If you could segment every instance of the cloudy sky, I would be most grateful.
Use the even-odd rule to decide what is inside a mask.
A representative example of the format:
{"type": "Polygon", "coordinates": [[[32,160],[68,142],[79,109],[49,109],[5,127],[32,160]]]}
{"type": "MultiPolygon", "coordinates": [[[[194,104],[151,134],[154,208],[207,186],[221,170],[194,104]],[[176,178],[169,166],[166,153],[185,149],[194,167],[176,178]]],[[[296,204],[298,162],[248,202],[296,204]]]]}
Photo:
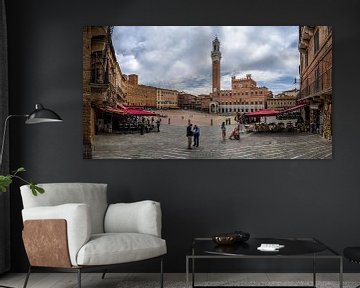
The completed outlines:
{"type": "Polygon", "coordinates": [[[122,72],[126,74],[139,74],[139,83],[188,92],[196,95],[211,92],[212,85],[211,78],[211,60],[210,53],[212,49],[212,42],[216,35],[220,42],[220,49],[222,54],[221,65],[221,89],[231,89],[231,76],[244,77],[246,73],[250,73],[259,86],[266,86],[276,94],[286,90],[295,88],[294,79],[298,77],[299,53],[297,49],[298,39],[298,26],[199,26],[195,27],[185,26],[115,26],[113,32],[113,43],[122,72]]]}

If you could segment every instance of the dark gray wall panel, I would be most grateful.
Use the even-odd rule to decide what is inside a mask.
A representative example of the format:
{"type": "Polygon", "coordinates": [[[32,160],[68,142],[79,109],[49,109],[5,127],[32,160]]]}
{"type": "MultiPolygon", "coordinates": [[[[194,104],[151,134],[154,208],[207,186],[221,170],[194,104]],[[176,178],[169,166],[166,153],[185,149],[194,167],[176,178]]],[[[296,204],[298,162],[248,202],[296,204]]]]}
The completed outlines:
{"type": "MultiPolygon", "coordinates": [[[[209,1],[84,1],[52,1],[38,0],[30,1],[12,0],[8,2],[9,10],[10,101],[12,113],[23,113],[29,111],[35,103],[40,102],[58,112],[66,122],[58,125],[39,125],[26,127],[21,121],[13,121],[11,133],[11,168],[24,165],[28,170],[27,176],[39,182],[104,182],[109,184],[109,202],[153,199],[161,202],[163,211],[163,235],[167,240],[169,251],[165,267],[166,271],[179,272],[185,269],[185,254],[188,250],[192,237],[209,235],[218,232],[242,228],[255,236],[295,237],[315,236],[340,251],[344,246],[360,244],[359,175],[356,168],[360,160],[359,149],[358,109],[360,102],[357,85],[359,77],[360,19],[357,14],[360,9],[360,2],[355,0],[337,1],[287,1],[283,0],[221,1],[216,5],[209,1]],[[234,161],[230,160],[174,161],[154,161],[82,160],[81,100],[82,96],[82,25],[130,25],[292,25],[317,24],[334,26],[334,159],[330,161],[288,161],[270,160],[234,161]],[[196,177],[196,182],[188,181],[196,177]]],[[[24,271],[27,263],[21,240],[21,200],[15,183],[12,187],[12,271],[24,271]]],[[[141,265],[128,265],[123,269],[153,271],[158,267],[153,263],[141,265]]],[[[249,263],[249,267],[276,268],[257,263],[249,263]]],[[[347,269],[359,268],[348,265],[347,269]]]]}

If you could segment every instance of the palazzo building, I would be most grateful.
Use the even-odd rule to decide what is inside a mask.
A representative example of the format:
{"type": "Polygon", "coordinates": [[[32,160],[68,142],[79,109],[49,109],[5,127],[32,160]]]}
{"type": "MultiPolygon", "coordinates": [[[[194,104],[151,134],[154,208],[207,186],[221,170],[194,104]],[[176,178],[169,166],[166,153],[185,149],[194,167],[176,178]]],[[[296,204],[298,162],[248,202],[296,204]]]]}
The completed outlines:
{"type": "Polygon", "coordinates": [[[199,110],[197,111],[209,112],[209,104],[211,100],[209,94],[194,95],[192,94],[186,93],[182,91],[178,95],[178,104],[180,109],[199,110]]]}
{"type": "Polygon", "coordinates": [[[212,43],[213,49],[211,52],[212,66],[212,93],[210,94],[211,100],[209,103],[209,113],[230,113],[241,112],[239,113],[254,112],[266,108],[266,101],[272,94],[267,87],[258,87],[256,81],[252,79],[251,74],[247,74],[244,78],[237,79],[235,75],[231,79],[231,90],[221,90],[220,81],[221,72],[220,67],[221,54],[220,49],[220,41],[216,38],[212,43]]]}
{"type": "Polygon", "coordinates": [[[305,120],[316,127],[316,132],[320,133],[325,139],[332,139],[332,26],[299,26],[299,30],[300,74],[300,90],[299,101],[309,104],[305,110],[305,120]]]}
{"type": "Polygon", "coordinates": [[[299,91],[298,89],[295,89],[291,90],[285,91],[277,95],[276,95],[272,98],[267,99],[267,107],[268,109],[272,109],[279,110],[289,108],[295,106],[297,103],[297,98],[299,91]]]}
{"type": "Polygon", "coordinates": [[[125,92],[127,84],[127,79],[122,73],[119,65],[116,59],[116,55],[114,49],[111,38],[112,26],[83,26],[83,113],[82,117],[83,127],[83,158],[91,158],[94,147],[95,128],[96,118],[96,112],[98,107],[114,107],[125,102],[125,92]]]}
{"type": "Polygon", "coordinates": [[[197,105],[197,96],[196,96],[192,94],[186,93],[182,91],[183,92],[178,93],[178,104],[180,109],[193,110],[195,110],[197,105]]]}
{"type": "Polygon", "coordinates": [[[127,82],[126,90],[125,101],[128,106],[137,106],[146,108],[167,109],[178,109],[178,97],[179,91],[175,90],[168,89],[145,85],[139,84],[139,76],[136,74],[132,74],[127,76],[128,81],[127,82]]]}
{"type": "Polygon", "coordinates": [[[173,90],[161,88],[157,88],[156,108],[159,109],[177,109],[178,107],[178,96],[179,92],[177,90],[173,90]]]}
{"type": "Polygon", "coordinates": [[[128,106],[136,106],[150,108],[157,108],[157,88],[152,86],[144,85],[139,84],[138,81],[139,77],[135,74],[127,75],[128,81],[126,89],[126,94],[125,101],[128,106]]]}

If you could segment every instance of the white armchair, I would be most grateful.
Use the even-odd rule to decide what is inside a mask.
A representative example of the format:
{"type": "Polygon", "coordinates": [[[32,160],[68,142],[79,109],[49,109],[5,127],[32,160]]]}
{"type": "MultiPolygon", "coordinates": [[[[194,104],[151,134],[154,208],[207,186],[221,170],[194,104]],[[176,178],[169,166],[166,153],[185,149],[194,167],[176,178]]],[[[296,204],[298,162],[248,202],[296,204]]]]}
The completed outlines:
{"type": "Polygon", "coordinates": [[[167,253],[166,241],[161,238],[161,210],[158,202],[148,200],[134,203],[107,204],[106,184],[82,183],[54,183],[52,184],[40,184],[45,190],[44,194],[34,197],[28,185],[22,186],[21,191],[24,208],[22,212],[24,224],[23,237],[24,244],[30,264],[29,270],[24,284],[25,288],[32,270],[39,267],[53,268],[62,271],[78,272],[78,287],[81,288],[81,271],[106,270],[118,264],[149,259],[159,257],[161,264],[160,283],[163,288],[163,279],[162,256],[167,253]]]}

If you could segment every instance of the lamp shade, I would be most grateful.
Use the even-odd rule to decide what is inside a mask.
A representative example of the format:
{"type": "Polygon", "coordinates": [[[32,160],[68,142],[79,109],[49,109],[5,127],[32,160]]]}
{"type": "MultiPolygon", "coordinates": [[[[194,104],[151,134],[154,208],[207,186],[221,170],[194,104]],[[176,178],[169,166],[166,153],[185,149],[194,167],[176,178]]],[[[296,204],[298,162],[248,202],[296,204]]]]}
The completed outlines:
{"type": "Polygon", "coordinates": [[[27,124],[34,124],[50,122],[61,122],[63,121],[61,117],[58,114],[51,110],[43,107],[44,106],[40,104],[36,104],[35,106],[35,110],[29,114],[26,121],[24,122],[27,124]]]}

